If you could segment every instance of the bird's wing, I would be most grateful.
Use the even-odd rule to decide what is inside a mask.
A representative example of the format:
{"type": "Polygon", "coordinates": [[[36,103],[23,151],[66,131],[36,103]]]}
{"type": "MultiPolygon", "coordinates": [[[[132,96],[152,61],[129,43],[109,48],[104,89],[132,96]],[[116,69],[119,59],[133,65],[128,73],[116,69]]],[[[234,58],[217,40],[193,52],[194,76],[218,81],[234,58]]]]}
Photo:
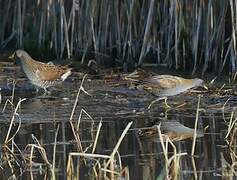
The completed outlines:
{"type": "Polygon", "coordinates": [[[54,81],[60,79],[62,75],[71,70],[69,68],[65,68],[60,66],[48,65],[46,67],[44,63],[44,66],[38,67],[37,71],[36,69],[36,74],[41,80],[46,81],[54,81]]]}
{"type": "Polygon", "coordinates": [[[152,84],[154,86],[161,87],[159,88],[165,89],[169,89],[174,88],[179,85],[180,85],[181,81],[182,81],[180,77],[168,75],[159,75],[151,77],[145,82],[152,84]]]}

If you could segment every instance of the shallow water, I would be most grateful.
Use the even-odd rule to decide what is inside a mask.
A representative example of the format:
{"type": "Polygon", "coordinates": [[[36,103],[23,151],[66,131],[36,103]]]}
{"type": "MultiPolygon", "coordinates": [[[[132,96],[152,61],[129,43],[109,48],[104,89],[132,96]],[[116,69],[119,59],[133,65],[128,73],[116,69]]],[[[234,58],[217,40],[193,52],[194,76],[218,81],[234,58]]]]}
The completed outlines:
{"type": "MultiPolygon", "coordinates": [[[[98,125],[101,120],[102,125],[95,152],[99,154],[110,155],[127,124],[132,121],[132,126],[121,143],[119,151],[122,167],[128,167],[130,179],[163,179],[165,165],[165,161],[159,137],[146,135],[141,130],[163,123],[175,121],[190,128],[194,128],[199,94],[201,98],[200,105],[201,110],[199,115],[198,128],[205,135],[197,139],[195,151],[195,156],[191,156],[192,138],[174,142],[178,153],[188,153],[180,157],[179,166],[179,179],[193,179],[197,177],[201,179],[215,179],[221,176],[227,177],[234,176],[234,165],[231,171],[234,153],[229,152],[225,139],[232,111],[235,115],[236,100],[234,90],[226,88],[219,90],[214,84],[209,91],[202,90],[189,92],[167,99],[172,109],[165,109],[163,101],[156,103],[148,110],[148,105],[156,98],[148,93],[128,88],[116,75],[111,78],[97,79],[87,76],[83,86],[91,96],[81,92],[72,120],[75,127],[80,118],[80,124],[78,132],[80,136],[82,150],[88,149],[88,153],[92,153],[92,147],[87,148],[93,143],[98,125]],[[86,112],[79,118],[82,108],[86,112]]],[[[39,151],[35,150],[32,168],[26,167],[24,161],[18,153],[21,151],[24,157],[30,154],[30,150],[26,145],[31,144],[37,144],[36,138],[45,149],[49,163],[53,162],[55,136],[58,127],[58,132],[56,145],[55,164],[56,179],[65,179],[67,175],[66,169],[69,152],[78,152],[76,141],[69,121],[82,77],[76,72],[62,84],[50,90],[51,94],[44,97],[36,94],[35,89],[27,80],[21,70],[12,63],[4,60],[1,64],[0,81],[2,101],[1,106],[1,111],[7,99],[11,99],[14,88],[14,107],[19,99],[27,98],[21,105],[15,118],[10,136],[20,127],[13,140],[16,144],[20,151],[14,150],[17,158],[12,163],[14,171],[12,171],[4,158],[5,149],[1,151],[2,156],[0,174],[1,179],[6,179],[14,174],[21,179],[29,178],[40,179],[48,175],[44,159],[39,151]],[[11,78],[17,81],[15,87],[11,82],[11,78]]],[[[14,108],[8,103],[0,116],[0,144],[4,143],[13,113],[14,108]]],[[[80,179],[92,179],[91,167],[95,162],[91,160],[86,160],[86,164],[74,160],[75,169],[80,163],[80,179]]],[[[174,153],[169,145],[169,158],[174,153]]],[[[11,142],[8,147],[13,148],[11,142]]],[[[172,175],[172,167],[169,174],[172,175]]]]}

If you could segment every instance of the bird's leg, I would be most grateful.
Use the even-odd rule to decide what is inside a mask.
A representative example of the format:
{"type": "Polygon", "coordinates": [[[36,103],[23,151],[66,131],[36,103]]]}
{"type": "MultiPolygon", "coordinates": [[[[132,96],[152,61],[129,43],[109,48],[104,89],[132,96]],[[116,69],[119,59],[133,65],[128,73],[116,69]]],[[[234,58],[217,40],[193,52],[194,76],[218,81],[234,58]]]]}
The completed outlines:
{"type": "Polygon", "coordinates": [[[47,88],[44,88],[44,97],[47,95],[51,95],[51,91],[47,90],[47,88]]]}
{"type": "Polygon", "coordinates": [[[43,96],[44,98],[47,94],[47,90],[48,89],[44,88],[44,92],[43,96]]]}
{"type": "Polygon", "coordinates": [[[162,97],[158,98],[154,100],[149,104],[148,109],[150,109],[153,104],[161,100],[164,100],[165,106],[166,109],[170,109],[172,108],[168,105],[167,101],[167,97],[162,97]]]}
{"type": "Polygon", "coordinates": [[[164,98],[165,107],[168,109],[171,109],[171,106],[168,105],[167,100],[169,98],[165,97],[164,98]]]}

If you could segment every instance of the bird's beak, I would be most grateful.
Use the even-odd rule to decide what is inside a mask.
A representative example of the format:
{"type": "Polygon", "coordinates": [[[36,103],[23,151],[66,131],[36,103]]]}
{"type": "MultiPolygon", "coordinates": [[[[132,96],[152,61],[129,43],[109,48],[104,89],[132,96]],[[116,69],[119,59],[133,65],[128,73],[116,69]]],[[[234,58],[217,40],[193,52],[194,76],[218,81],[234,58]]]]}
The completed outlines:
{"type": "Polygon", "coordinates": [[[14,58],[16,53],[15,52],[7,58],[12,59],[14,58]]]}

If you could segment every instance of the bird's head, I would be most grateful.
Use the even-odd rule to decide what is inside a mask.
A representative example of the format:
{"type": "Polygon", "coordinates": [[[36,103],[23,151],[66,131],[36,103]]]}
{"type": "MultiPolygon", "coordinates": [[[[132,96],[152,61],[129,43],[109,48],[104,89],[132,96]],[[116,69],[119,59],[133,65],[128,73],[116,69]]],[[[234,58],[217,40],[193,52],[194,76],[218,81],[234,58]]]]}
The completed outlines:
{"type": "Polygon", "coordinates": [[[23,50],[16,50],[12,55],[7,58],[12,59],[16,57],[22,59],[22,58],[26,58],[29,57],[28,53],[23,50]]]}
{"type": "Polygon", "coordinates": [[[196,78],[195,80],[194,78],[194,83],[195,87],[202,87],[206,89],[208,89],[203,80],[201,79],[196,78]]]}

